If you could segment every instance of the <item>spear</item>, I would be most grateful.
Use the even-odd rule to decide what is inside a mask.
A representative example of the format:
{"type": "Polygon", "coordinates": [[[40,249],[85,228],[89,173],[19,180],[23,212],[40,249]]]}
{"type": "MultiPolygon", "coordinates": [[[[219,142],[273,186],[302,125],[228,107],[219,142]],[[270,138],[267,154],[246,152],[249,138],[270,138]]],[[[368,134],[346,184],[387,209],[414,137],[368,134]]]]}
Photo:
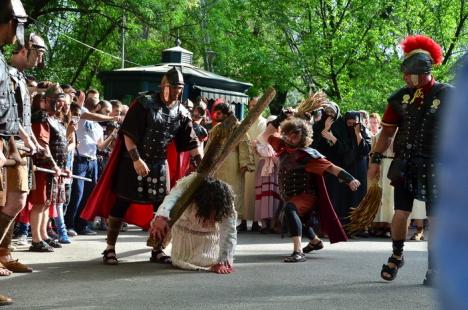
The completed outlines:
{"type": "MultiPolygon", "coordinates": [[[[211,137],[212,140],[197,170],[197,175],[193,180],[183,195],[177,199],[174,206],[171,211],[170,216],[169,227],[171,227],[180,217],[193,199],[194,194],[199,187],[205,176],[212,176],[222,164],[227,157],[238,145],[248,130],[274,98],[277,92],[270,86],[265,92],[263,96],[249,113],[245,119],[235,128],[237,121],[234,116],[230,116],[218,126],[222,126],[220,130],[221,134],[211,137]],[[222,134],[231,131],[231,135],[222,134]]],[[[150,235],[146,245],[154,247],[160,244],[160,241],[157,241],[150,235]]]]}

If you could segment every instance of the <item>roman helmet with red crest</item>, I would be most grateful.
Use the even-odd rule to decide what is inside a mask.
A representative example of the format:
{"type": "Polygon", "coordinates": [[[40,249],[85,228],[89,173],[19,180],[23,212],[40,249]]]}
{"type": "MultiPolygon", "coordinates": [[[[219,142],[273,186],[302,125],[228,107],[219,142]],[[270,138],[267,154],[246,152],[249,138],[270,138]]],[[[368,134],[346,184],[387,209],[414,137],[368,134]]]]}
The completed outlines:
{"type": "Polygon", "coordinates": [[[401,71],[406,74],[414,75],[429,74],[432,70],[432,66],[441,64],[443,57],[442,48],[430,37],[422,35],[416,35],[412,36],[409,36],[400,43],[404,53],[404,60],[401,66],[401,71]]]}

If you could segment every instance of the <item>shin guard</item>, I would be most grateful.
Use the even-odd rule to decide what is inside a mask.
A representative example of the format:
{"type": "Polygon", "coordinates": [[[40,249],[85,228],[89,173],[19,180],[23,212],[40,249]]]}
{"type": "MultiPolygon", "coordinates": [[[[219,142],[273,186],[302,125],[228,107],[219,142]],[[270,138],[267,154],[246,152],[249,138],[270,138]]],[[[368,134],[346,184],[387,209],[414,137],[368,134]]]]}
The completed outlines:
{"type": "Polygon", "coordinates": [[[393,248],[393,255],[396,256],[402,256],[403,252],[403,249],[405,240],[392,240],[393,248]]]}
{"type": "Polygon", "coordinates": [[[107,244],[113,246],[115,246],[117,239],[121,229],[123,223],[122,219],[110,216],[109,216],[108,220],[107,239],[107,244]]]}

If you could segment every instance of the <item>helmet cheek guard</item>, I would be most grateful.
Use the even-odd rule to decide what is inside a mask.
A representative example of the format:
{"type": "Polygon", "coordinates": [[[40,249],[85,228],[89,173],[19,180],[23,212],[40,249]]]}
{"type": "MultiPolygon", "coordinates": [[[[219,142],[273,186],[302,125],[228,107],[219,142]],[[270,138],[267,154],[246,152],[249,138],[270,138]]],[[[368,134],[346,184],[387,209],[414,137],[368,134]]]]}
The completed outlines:
{"type": "Polygon", "coordinates": [[[24,33],[25,25],[27,21],[28,17],[22,4],[20,0],[11,0],[11,3],[13,11],[13,19],[17,22],[16,31],[16,35],[18,43],[22,46],[26,45],[25,44],[24,33]]]}

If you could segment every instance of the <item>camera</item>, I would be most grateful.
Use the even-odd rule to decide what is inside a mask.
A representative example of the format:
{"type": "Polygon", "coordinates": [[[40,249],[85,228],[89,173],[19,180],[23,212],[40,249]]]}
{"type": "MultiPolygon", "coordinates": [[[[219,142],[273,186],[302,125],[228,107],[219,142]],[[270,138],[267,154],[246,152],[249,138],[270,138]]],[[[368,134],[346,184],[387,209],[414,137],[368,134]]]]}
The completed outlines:
{"type": "Polygon", "coordinates": [[[75,116],[75,115],[71,117],[71,122],[74,124],[78,124],[79,120],[80,120],[80,116],[75,116]]]}
{"type": "Polygon", "coordinates": [[[360,124],[361,122],[361,113],[358,111],[350,111],[346,113],[346,119],[352,119],[356,121],[356,124],[360,124]]]}

